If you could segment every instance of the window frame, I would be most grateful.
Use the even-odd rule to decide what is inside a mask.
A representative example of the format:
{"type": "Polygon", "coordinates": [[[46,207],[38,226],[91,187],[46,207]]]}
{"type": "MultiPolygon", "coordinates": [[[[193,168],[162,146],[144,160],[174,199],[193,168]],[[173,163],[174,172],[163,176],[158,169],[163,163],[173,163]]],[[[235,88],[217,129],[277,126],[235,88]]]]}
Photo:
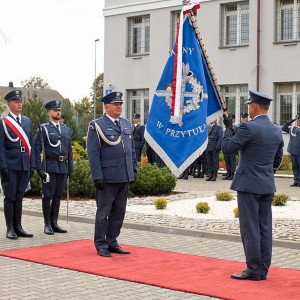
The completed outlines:
{"type": "Polygon", "coordinates": [[[148,14],[146,15],[136,16],[128,18],[128,32],[127,55],[129,56],[134,56],[149,55],[150,53],[150,15],[148,14]],[[141,22],[137,22],[140,18],[141,22]]]}
{"type": "Polygon", "coordinates": [[[276,31],[275,42],[280,43],[300,42],[300,0],[276,0],[276,17],[275,15],[276,31]],[[284,11],[288,12],[288,10],[291,10],[291,24],[284,28],[283,19],[283,13],[284,11]]]}
{"type": "Polygon", "coordinates": [[[220,47],[223,48],[239,47],[244,46],[249,46],[249,29],[250,31],[249,22],[249,1],[239,1],[241,2],[236,2],[221,4],[221,24],[220,47]],[[236,24],[231,27],[229,23],[230,21],[230,17],[236,17],[236,24]],[[231,40],[232,38],[230,36],[234,34],[234,40],[232,43],[231,40]],[[246,16],[245,22],[242,20],[246,16]],[[247,30],[242,30],[245,26],[247,30]],[[246,8],[242,7],[246,5],[246,8]],[[236,7],[236,9],[233,8],[236,7]]]}
{"type": "Polygon", "coordinates": [[[149,89],[133,89],[127,91],[127,99],[128,99],[126,107],[127,111],[127,116],[128,120],[132,121],[133,114],[137,113],[140,114],[140,123],[142,124],[146,124],[148,118],[149,112],[149,89]]]}

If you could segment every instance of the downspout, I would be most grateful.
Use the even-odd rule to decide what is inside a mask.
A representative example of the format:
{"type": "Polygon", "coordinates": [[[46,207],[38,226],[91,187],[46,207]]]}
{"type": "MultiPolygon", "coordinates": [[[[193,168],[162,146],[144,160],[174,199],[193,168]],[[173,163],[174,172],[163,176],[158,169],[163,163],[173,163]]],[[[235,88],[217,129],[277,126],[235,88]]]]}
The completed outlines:
{"type": "Polygon", "coordinates": [[[260,87],[260,36],[261,32],[260,27],[260,13],[261,15],[260,8],[260,0],[257,0],[257,48],[256,61],[257,59],[256,66],[256,90],[259,91],[260,87]]]}

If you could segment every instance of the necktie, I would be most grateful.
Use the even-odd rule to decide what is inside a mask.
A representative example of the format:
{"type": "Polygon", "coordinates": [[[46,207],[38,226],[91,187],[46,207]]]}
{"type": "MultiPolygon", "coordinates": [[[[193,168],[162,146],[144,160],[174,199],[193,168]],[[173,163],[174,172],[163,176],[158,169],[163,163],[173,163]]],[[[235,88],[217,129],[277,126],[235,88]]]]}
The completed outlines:
{"type": "Polygon", "coordinates": [[[118,120],[115,120],[114,122],[118,127],[119,129],[120,127],[118,120]]]}
{"type": "Polygon", "coordinates": [[[59,123],[58,125],[57,123],[56,127],[59,134],[60,132],[59,123]]]}
{"type": "Polygon", "coordinates": [[[16,120],[19,125],[21,125],[20,120],[20,119],[17,115],[16,120]]]}

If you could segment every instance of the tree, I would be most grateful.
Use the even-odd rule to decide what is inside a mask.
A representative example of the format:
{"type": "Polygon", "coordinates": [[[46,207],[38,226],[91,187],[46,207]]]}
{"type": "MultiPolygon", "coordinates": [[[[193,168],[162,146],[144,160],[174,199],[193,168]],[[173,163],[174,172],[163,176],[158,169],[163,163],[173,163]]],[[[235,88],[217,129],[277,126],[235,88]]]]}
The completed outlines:
{"type": "Polygon", "coordinates": [[[103,105],[101,101],[100,100],[103,96],[103,89],[104,73],[100,73],[102,74],[99,74],[95,81],[94,81],[91,94],[92,99],[94,100],[94,85],[96,82],[96,118],[102,115],[103,113],[103,105]]]}
{"type": "Polygon", "coordinates": [[[0,115],[2,115],[2,113],[6,111],[8,107],[7,106],[7,101],[3,98],[0,97],[0,115]]]}
{"type": "Polygon", "coordinates": [[[31,79],[21,81],[21,85],[22,84],[24,88],[29,88],[46,89],[51,89],[51,88],[47,82],[42,78],[40,77],[34,77],[36,76],[29,78],[31,79]]]}
{"type": "Polygon", "coordinates": [[[23,114],[31,120],[33,124],[33,133],[35,133],[38,127],[38,119],[41,124],[46,123],[48,120],[48,116],[46,110],[45,110],[43,101],[39,98],[38,97],[36,93],[33,93],[31,97],[28,92],[28,100],[23,105],[22,114],[23,114]]]}
{"type": "Polygon", "coordinates": [[[93,110],[93,105],[89,99],[88,97],[85,97],[80,100],[80,101],[75,103],[75,108],[79,115],[80,116],[82,116],[88,114],[92,114],[93,110]]]}
{"type": "Polygon", "coordinates": [[[83,138],[84,132],[80,125],[79,126],[78,118],[78,114],[74,107],[69,99],[66,98],[62,103],[61,109],[62,113],[64,116],[64,123],[71,128],[72,134],[72,140],[79,140],[83,138]]]}

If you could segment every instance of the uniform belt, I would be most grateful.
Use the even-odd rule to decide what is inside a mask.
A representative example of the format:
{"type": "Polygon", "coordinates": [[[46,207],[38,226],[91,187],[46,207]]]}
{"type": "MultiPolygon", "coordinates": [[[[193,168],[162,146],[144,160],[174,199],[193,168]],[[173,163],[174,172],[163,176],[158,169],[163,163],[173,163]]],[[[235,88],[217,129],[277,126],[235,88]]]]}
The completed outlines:
{"type": "Polygon", "coordinates": [[[68,158],[68,156],[46,156],[46,159],[49,160],[55,160],[60,161],[62,162],[67,160],[68,158]]]}
{"type": "Polygon", "coordinates": [[[26,152],[26,148],[23,146],[19,147],[13,148],[7,148],[7,150],[14,151],[19,151],[23,153],[26,152]]]}

